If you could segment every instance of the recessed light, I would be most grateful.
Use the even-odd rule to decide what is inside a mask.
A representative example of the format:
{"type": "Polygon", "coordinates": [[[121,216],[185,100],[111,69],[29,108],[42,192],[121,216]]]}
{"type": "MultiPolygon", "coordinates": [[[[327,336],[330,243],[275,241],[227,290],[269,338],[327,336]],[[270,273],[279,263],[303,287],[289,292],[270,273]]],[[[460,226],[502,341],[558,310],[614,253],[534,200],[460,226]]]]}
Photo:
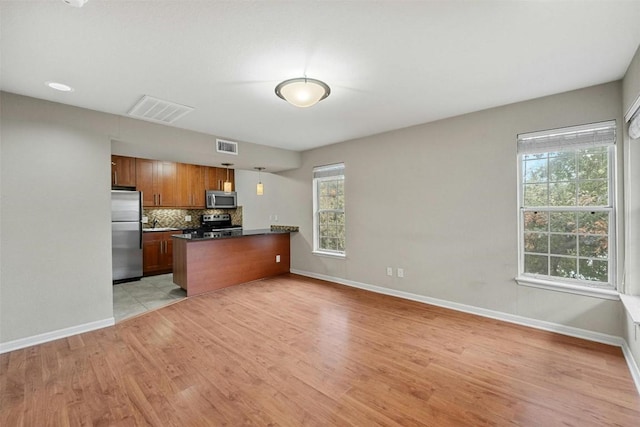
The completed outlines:
{"type": "Polygon", "coordinates": [[[57,82],[47,81],[49,82],[45,82],[46,85],[51,88],[59,91],[66,92],[71,92],[75,90],[71,87],[65,84],[57,82]]]}

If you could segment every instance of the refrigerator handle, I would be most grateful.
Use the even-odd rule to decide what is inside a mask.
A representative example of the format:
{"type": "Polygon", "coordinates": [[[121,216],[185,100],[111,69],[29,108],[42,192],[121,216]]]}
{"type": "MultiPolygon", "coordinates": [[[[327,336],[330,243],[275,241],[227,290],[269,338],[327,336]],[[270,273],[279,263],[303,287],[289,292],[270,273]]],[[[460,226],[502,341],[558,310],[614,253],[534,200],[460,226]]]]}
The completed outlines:
{"type": "Polygon", "coordinates": [[[143,201],[143,193],[139,191],[139,218],[138,222],[139,226],[139,248],[143,250],[143,233],[142,228],[143,204],[142,199],[143,201]]]}

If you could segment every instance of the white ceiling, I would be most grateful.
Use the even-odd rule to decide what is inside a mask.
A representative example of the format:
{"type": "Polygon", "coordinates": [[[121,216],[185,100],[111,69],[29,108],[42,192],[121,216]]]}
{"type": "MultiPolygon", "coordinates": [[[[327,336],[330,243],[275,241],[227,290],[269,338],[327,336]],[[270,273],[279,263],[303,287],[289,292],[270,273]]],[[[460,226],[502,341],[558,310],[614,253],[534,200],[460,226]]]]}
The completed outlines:
{"type": "Polygon", "coordinates": [[[124,115],[145,94],[196,108],[176,122],[175,126],[231,139],[295,150],[302,150],[496,106],[617,80],[624,74],[640,41],[640,1],[286,1],[89,1],[83,8],[73,8],[60,1],[4,1],[0,2],[1,62],[0,88],[6,91],[120,115],[124,115]],[[305,75],[328,82],[333,93],[325,100],[308,109],[296,109],[274,95],[274,88],[281,80],[305,75]],[[43,85],[50,80],[63,82],[75,88],[73,93],[59,93],[43,85]]]}

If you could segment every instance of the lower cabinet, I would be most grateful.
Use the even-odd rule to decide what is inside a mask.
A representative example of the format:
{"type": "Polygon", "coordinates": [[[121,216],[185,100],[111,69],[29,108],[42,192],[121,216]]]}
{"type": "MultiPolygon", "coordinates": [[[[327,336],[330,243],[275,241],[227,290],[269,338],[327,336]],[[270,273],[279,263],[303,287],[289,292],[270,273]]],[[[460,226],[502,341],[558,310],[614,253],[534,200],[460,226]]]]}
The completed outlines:
{"type": "Polygon", "coordinates": [[[171,237],[177,231],[169,231],[165,232],[147,232],[143,233],[143,276],[171,273],[173,269],[173,241],[171,237]]]}

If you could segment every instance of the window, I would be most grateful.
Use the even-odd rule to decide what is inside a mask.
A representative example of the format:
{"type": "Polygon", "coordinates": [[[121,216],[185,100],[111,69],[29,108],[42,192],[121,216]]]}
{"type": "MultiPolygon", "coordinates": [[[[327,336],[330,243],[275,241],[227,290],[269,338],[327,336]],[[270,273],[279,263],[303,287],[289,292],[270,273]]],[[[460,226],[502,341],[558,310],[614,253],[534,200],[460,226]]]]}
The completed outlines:
{"type": "Polygon", "coordinates": [[[615,121],[518,135],[519,187],[519,282],[549,284],[569,288],[602,289],[615,290],[614,199],[615,121]]]}
{"type": "Polygon", "coordinates": [[[345,252],[345,213],[344,208],[345,204],[344,181],[344,163],[313,168],[313,175],[314,230],[314,252],[331,255],[344,256],[345,252]]]}

